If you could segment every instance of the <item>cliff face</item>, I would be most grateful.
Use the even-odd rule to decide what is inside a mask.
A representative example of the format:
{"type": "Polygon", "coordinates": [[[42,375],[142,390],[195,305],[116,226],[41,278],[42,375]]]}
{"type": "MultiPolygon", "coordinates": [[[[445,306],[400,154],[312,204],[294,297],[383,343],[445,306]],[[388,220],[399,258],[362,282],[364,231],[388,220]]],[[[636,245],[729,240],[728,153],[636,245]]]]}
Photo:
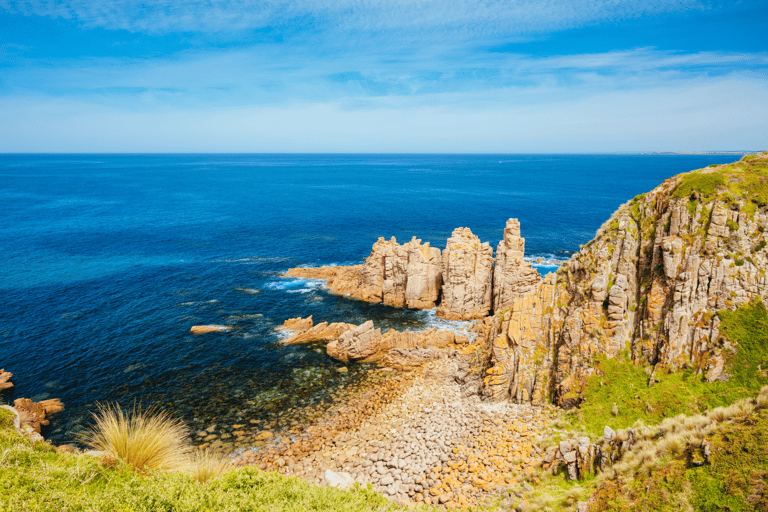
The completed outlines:
{"type": "Polygon", "coordinates": [[[548,394],[561,405],[576,404],[587,378],[593,371],[595,354],[612,357],[626,349],[635,362],[677,369],[692,368],[709,381],[727,377],[723,372],[728,343],[720,338],[716,310],[733,309],[757,296],[768,300],[766,240],[764,231],[768,221],[768,154],[751,156],[735,164],[711,167],[672,178],[619,208],[593,239],[556,272],[526,294],[513,300],[507,313],[476,327],[489,349],[489,366],[485,377],[484,394],[497,398],[509,397],[521,401],[538,401],[548,394]]]}

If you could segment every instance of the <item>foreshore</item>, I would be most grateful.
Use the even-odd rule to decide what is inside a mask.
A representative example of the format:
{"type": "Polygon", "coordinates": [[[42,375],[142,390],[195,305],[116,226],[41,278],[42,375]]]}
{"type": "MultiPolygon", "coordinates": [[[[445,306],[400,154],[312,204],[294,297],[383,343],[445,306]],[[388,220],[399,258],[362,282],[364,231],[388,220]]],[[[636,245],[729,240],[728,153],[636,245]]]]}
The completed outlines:
{"type": "Polygon", "coordinates": [[[559,411],[551,406],[520,405],[507,402],[491,404],[481,402],[477,395],[465,396],[455,378],[457,363],[450,358],[430,362],[413,371],[400,373],[383,370],[373,372],[372,379],[376,384],[350,398],[345,404],[327,413],[325,418],[301,433],[282,435],[261,449],[243,451],[236,459],[236,465],[252,465],[305,479],[314,483],[324,483],[326,470],[349,473],[356,482],[371,485],[400,504],[421,503],[460,508],[490,503],[503,498],[503,491],[523,476],[531,474],[541,461],[541,443],[554,433],[552,424],[559,411]]]}

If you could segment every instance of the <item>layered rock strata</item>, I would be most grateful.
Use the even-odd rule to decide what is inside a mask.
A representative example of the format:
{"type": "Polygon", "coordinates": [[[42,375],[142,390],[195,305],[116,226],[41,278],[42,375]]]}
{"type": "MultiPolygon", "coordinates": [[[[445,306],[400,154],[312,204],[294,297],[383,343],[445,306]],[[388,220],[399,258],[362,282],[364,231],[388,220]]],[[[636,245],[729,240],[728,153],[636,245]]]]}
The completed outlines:
{"type": "Polygon", "coordinates": [[[733,348],[720,336],[717,310],[733,309],[755,298],[768,301],[768,257],[765,230],[768,225],[768,206],[760,190],[766,186],[754,177],[768,175],[768,153],[733,164],[700,170],[670,178],[655,189],[623,205],[600,229],[597,235],[556,272],[523,296],[511,301],[507,314],[481,323],[475,328],[486,340],[489,359],[484,394],[496,398],[510,397],[519,401],[537,401],[548,394],[560,405],[576,405],[594,368],[596,355],[613,357],[625,350],[635,363],[671,369],[692,368],[708,381],[722,378],[727,351],[733,348]]]}
{"type": "Polygon", "coordinates": [[[448,240],[446,248],[442,253],[443,273],[442,298],[436,314],[442,318],[453,320],[469,320],[484,317],[490,313],[492,305],[493,250],[487,242],[483,242],[467,228],[457,228],[448,240]]]}

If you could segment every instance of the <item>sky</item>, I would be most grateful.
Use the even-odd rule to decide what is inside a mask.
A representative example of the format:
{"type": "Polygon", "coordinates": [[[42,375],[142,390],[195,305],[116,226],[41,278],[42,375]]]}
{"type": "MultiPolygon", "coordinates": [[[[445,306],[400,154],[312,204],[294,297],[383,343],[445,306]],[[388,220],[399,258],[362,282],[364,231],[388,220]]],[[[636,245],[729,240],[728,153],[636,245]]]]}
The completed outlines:
{"type": "Polygon", "coordinates": [[[0,0],[0,152],[107,153],[163,152],[440,153],[594,153],[768,149],[768,1],[633,0],[155,0],[0,0]]]}

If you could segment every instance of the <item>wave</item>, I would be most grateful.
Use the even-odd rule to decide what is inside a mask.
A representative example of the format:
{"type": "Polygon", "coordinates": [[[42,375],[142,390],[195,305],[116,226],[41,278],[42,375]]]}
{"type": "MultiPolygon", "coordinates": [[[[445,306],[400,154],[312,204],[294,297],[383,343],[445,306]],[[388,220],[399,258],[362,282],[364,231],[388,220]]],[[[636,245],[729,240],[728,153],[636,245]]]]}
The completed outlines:
{"type": "Polygon", "coordinates": [[[272,290],[281,290],[290,293],[306,293],[325,288],[325,281],[320,279],[289,278],[285,278],[279,281],[273,281],[266,284],[265,288],[272,290]]]}

